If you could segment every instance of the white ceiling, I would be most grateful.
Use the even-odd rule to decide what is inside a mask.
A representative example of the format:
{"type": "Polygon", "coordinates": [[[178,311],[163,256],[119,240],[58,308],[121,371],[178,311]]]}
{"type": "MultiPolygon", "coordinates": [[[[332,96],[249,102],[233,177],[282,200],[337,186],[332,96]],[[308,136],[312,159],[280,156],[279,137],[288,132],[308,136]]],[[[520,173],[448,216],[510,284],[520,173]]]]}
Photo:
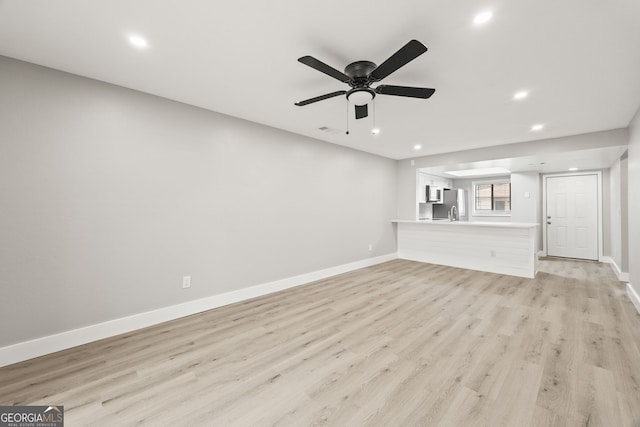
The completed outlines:
{"type": "Polygon", "coordinates": [[[304,135],[396,159],[626,127],[640,104],[640,0],[463,0],[453,1],[415,0],[351,2],[332,0],[316,1],[286,0],[225,2],[201,0],[106,0],[102,1],[68,0],[44,1],[0,0],[0,54],[150,93],[304,135]],[[379,64],[414,37],[428,46],[429,51],[387,78],[381,83],[437,88],[434,96],[428,100],[383,96],[376,97],[376,122],[382,133],[371,136],[371,120],[350,121],[350,135],[344,135],[347,117],[346,101],[340,97],[298,108],[293,102],[343,89],[348,86],[295,61],[301,56],[309,54],[340,70],[352,61],[367,59],[379,64]],[[126,37],[133,32],[148,38],[149,49],[141,50],[130,47],[126,37]],[[495,14],[492,20],[482,27],[472,25],[474,14],[489,9],[495,14]],[[511,99],[517,90],[529,90],[530,96],[521,102],[511,99]],[[542,132],[529,131],[534,123],[546,124],[542,132]],[[317,130],[324,126],[334,129],[334,133],[317,130]],[[415,144],[422,144],[420,152],[413,149],[415,144]]]}

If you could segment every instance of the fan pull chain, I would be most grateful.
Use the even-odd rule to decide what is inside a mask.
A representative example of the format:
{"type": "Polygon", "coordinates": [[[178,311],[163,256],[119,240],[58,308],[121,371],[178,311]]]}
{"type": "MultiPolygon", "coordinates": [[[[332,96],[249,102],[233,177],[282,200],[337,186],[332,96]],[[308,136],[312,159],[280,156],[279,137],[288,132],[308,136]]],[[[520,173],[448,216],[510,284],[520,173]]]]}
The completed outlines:
{"type": "Polygon", "coordinates": [[[347,99],[346,106],[346,135],[349,135],[349,102],[347,99]]]}
{"type": "Polygon", "coordinates": [[[374,98],[371,103],[372,105],[372,110],[373,126],[371,131],[374,135],[376,131],[376,105],[375,98],[374,98]]]}

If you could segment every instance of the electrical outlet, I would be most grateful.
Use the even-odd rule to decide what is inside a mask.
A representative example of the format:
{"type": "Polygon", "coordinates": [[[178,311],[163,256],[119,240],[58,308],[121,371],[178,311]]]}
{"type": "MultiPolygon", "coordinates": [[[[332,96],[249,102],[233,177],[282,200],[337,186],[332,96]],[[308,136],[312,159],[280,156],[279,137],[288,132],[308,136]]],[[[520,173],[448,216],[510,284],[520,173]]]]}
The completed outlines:
{"type": "Polygon", "coordinates": [[[370,243],[368,246],[368,250],[371,251],[373,250],[373,245],[370,243]]]}
{"type": "Polygon", "coordinates": [[[191,286],[191,276],[183,276],[182,284],[182,288],[184,289],[192,287],[191,286]]]}

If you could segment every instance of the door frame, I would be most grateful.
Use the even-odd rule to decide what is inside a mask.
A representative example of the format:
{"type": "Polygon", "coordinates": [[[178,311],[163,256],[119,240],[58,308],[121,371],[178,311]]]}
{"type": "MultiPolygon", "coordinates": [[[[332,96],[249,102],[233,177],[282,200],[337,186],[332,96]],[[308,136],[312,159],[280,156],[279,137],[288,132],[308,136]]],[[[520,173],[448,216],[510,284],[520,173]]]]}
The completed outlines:
{"type": "Polygon", "coordinates": [[[598,257],[598,261],[603,263],[603,195],[602,170],[595,170],[593,171],[581,171],[562,173],[543,174],[542,203],[543,201],[541,224],[543,228],[542,232],[543,238],[543,255],[548,257],[547,232],[547,178],[552,177],[585,176],[583,175],[597,175],[597,211],[598,257]]]}

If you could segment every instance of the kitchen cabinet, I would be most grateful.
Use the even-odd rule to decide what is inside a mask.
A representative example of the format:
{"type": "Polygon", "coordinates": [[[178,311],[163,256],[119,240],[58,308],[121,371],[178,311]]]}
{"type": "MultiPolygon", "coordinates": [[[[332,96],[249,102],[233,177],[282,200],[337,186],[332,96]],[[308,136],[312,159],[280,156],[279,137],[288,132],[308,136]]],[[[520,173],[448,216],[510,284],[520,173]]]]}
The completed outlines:
{"type": "Polygon", "coordinates": [[[444,178],[420,172],[418,172],[417,183],[417,203],[426,203],[426,193],[425,189],[426,185],[438,187],[443,188],[452,188],[453,181],[449,179],[444,178]]]}
{"type": "Polygon", "coordinates": [[[426,186],[428,185],[433,187],[446,188],[452,188],[453,180],[448,179],[437,176],[424,173],[417,171],[416,174],[416,212],[415,210],[416,218],[432,218],[431,208],[432,204],[427,202],[426,191],[426,186]]]}

